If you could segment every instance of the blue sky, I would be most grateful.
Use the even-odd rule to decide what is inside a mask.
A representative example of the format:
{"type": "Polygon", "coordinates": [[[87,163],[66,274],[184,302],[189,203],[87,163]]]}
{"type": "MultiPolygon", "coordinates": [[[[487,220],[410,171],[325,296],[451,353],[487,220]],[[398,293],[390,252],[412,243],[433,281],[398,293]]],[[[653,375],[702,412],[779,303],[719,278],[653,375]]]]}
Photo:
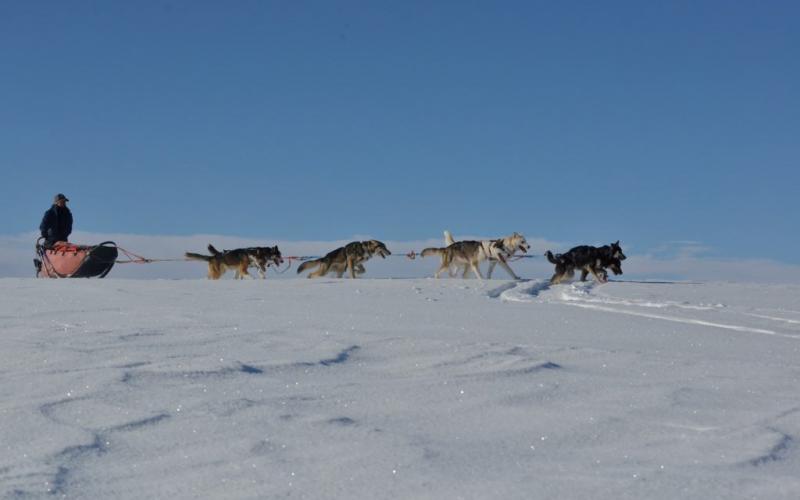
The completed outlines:
{"type": "Polygon", "coordinates": [[[799,264],[798,210],[800,105],[800,2],[771,2],[154,2],[5,2],[0,5],[0,127],[0,235],[34,231],[56,191],[69,195],[77,227],[83,231],[166,235],[217,234],[303,240],[345,239],[358,234],[389,240],[437,238],[446,227],[456,234],[502,235],[517,230],[552,241],[598,243],[620,239],[631,248],[653,251],[687,244],[717,258],[764,258],[799,264]]]}

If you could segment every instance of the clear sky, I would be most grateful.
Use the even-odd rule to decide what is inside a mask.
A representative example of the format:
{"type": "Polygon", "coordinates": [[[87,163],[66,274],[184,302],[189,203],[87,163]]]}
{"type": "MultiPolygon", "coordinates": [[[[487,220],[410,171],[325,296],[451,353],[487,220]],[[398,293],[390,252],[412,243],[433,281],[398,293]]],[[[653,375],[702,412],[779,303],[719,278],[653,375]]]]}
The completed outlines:
{"type": "Polygon", "coordinates": [[[288,239],[341,239],[364,234],[388,240],[438,238],[445,227],[457,234],[501,235],[516,230],[553,241],[597,243],[617,240],[641,250],[687,241],[722,258],[766,258],[800,264],[798,189],[800,182],[800,1],[675,1],[665,2],[269,1],[1,2],[0,6],[0,235],[34,231],[56,191],[68,194],[79,230],[160,235],[221,234],[288,239]]]}

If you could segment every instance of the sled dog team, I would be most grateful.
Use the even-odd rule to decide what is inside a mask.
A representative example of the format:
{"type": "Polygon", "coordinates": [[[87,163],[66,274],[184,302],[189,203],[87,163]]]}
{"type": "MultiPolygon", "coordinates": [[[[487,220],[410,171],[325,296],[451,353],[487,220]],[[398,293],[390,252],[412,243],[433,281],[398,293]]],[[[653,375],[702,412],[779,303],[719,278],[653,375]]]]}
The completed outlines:
{"type": "MultiPolygon", "coordinates": [[[[483,280],[479,265],[483,261],[489,261],[487,277],[491,278],[492,272],[498,263],[513,279],[520,279],[507,263],[519,252],[527,253],[530,247],[524,236],[518,233],[499,239],[475,241],[471,240],[455,241],[450,232],[444,231],[445,247],[425,248],[421,253],[422,257],[439,255],[441,264],[435,274],[436,279],[446,270],[451,277],[461,272],[464,279],[471,272],[483,280]]],[[[556,284],[573,277],[576,270],[581,270],[581,282],[590,274],[599,282],[607,282],[609,269],[616,275],[622,274],[621,262],[626,258],[618,241],[601,247],[585,245],[575,247],[564,253],[554,255],[549,249],[544,255],[555,267],[555,272],[549,282],[556,284]]],[[[255,268],[263,280],[269,265],[280,266],[284,261],[278,247],[252,247],[219,251],[209,243],[208,250],[211,255],[185,253],[186,258],[205,261],[208,265],[208,278],[215,280],[221,278],[227,270],[233,270],[237,279],[252,278],[248,269],[255,268]]],[[[392,254],[385,244],[377,240],[351,242],[332,251],[320,258],[304,262],[298,267],[297,274],[314,268],[307,278],[322,277],[334,272],[339,279],[347,272],[353,280],[366,272],[364,262],[377,255],[383,258],[392,254]]]]}

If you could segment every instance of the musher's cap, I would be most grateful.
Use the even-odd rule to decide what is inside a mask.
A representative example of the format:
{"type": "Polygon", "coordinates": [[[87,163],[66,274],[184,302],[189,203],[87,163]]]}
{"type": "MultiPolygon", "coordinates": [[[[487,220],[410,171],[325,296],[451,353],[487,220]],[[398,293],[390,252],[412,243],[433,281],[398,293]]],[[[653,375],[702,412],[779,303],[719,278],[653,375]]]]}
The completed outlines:
{"type": "Polygon", "coordinates": [[[59,202],[57,201],[63,200],[68,202],[70,200],[62,193],[58,193],[54,198],[54,202],[59,202]]]}

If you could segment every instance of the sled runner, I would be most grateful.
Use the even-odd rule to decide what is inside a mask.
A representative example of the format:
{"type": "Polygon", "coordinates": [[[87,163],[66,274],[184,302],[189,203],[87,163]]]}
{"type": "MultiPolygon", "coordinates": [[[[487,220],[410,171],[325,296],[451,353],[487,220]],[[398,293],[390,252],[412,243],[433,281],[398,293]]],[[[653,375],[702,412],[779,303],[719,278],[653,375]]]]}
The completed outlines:
{"type": "Polygon", "coordinates": [[[37,277],[44,278],[89,278],[94,277],[103,278],[110,272],[117,258],[118,250],[115,242],[107,241],[93,246],[81,245],[65,242],[58,242],[48,248],[44,246],[42,239],[38,239],[36,246],[38,258],[33,260],[37,270],[37,277]]]}

